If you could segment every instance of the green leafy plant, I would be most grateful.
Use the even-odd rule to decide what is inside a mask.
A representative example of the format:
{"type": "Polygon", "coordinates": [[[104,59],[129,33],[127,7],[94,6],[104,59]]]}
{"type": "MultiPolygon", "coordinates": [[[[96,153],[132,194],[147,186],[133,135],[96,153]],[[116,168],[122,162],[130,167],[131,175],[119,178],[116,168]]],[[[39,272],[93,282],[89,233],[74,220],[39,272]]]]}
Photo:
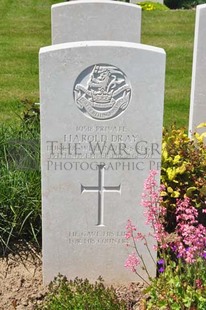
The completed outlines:
{"type": "Polygon", "coordinates": [[[156,2],[148,1],[144,1],[146,2],[137,2],[138,5],[142,7],[142,10],[148,11],[152,11],[157,10],[164,11],[168,10],[168,7],[166,5],[156,2]]]}
{"type": "Polygon", "coordinates": [[[193,310],[204,310],[206,307],[206,275],[205,271],[206,267],[206,259],[199,257],[194,264],[184,264],[180,258],[178,262],[172,261],[167,261],[164,272],[159,275],[146,290],[149,297],[146,303],[146,309],[150,309],[154,310],[165,309],[184,310],[188,309],[193,310]]]}
{"type": "Polygon", "coordinates": [[[174,125],[170,131],[164,130],[163,134],[162,157],[161,182],[165,188],[162,192],[163,202],[167,210],[167,227],[168,231],[173,231],[176,225],[175,219],[176,205],[176,199],[183,199],[185,196],[190,198],[193,206],[199,210],[199,219],[203,224],[205,221],[205,216],[202,212],[202,209],[205,208],[206,187],[206,177],[205,173],[206,169],[206,145],[203,144],[204,134],[195,133],[193,139],[189,139],[183,128],[181,129],[176,129],[174,125]]]}
{"type": "Polygon", "coordinates": [[[0,129],[0,209],[0,252],[5,253],[9,246],[11,241],[22,239],[35,242],[39,246],[41,231],[41,190],[40,186],[41,182],[39,160],[39,108],[31,105],[27,102],[27,108],[23,115],[19,125],[7,127],[3,126],[0,129]]]}
{"type": "Polygon", "coordinates": [[[49,286],[49,292],[44,302],[39,309],[46,310],[61,310],[59,309],[76,310],[126,310],[126,303],[118,299],[113,287],[108,287],[106,288],[101,277],[92,285],[86,278],[85,280],[77,278],[73,280],[68,281],[67,278],[59,274],[49,286]]]}
{"type": "Polygon", "coordinates": [[[133,247],[133,253],[126,259],[125,267],[134,272],[141,277],[138,272],[138,265],[142,266],[146,276],[151,281],[146,290],[147,296],[147,300],[144,301],[145,309],[166,309],[185,310],[202,309],[206,309],[206,276],[205,272],[206,266],[206,253],[205,249],[206,239],[206,227],[201,224],[198,220],[198,211],[191,203],[191,199],[185,196],[184,199],[177,199],[175,217],[176,225],[173,233],[166,231],[165,218],[167,214],[167,210],[163,204],[161,194],[163,187],[158,188],[155,178],[157,171],[151,171],[149,176],[145,183],[142,204],[145,208],[146,221],[151,227],[151,231],[150,236],[152,236],[158,245],[158,251],[159,259],[157,263],[159,275],[156,279],[151,279],[141,253],[139,252],[138,243],[142,241],[149,251],[147,244],[147,236],[143,235],[129,219],[126,228],[126,238],[129,246],[133,247]]]}

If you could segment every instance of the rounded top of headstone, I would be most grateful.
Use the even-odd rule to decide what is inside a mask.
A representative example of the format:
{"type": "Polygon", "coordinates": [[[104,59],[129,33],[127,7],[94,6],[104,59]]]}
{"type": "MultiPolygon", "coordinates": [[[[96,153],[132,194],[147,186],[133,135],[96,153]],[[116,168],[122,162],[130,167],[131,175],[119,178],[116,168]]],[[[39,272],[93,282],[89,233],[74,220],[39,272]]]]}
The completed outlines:
{"type": "Polygon", "coordinates": [[[125,6],[131,6],[138,9],[138,10],[142,10],[141,6],[140,6],[136,4],[119,1],[105,0],[71,0],[73,1],[69,1],[55,4],[52,5],[52,8],[62,7],[63,6],[78,5],[84,3],[84,4],[89,3],[93,4],[96,3],[104,3],[112,5],[125,6]]]}

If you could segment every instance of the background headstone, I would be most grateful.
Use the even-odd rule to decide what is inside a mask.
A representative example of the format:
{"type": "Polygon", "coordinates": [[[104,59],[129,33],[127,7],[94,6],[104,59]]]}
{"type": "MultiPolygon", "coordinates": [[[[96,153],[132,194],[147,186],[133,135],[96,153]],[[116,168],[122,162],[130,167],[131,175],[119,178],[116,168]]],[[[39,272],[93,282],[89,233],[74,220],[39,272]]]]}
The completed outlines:
{"type": "Polygon", "coordinates": [[[197,126],[201,123],[206,121],[206,4],[196,6],[196,13],[195,34],[194,45],[193,58],[192,81],[191,91],[190,106],[189,129],[189,135],[194,132],[197,126]]]}
{"type": "Polygon", "coordinates": [[[52,5],[52,44],[56,44],[63,43],[81,41],[98,40],[123,41],[139,43],[140,42],[141,28],[141,7],[122,2],[102,0],[87,0],[89,1],[80,0],[78,1],[74,1],[52,5]]]}
{"type": "MultiPolygon", "coordinates": [[[[150,228],[145,223],[143,207],[140,206],[143,184],[151,169],[158,169],[160,165],[163,112],[165,68],[165,52],[161,49],[128,42],[91,41],[55,45],[40,49],[40,74],[42,186],[43,222],[43,257],[44,279],[46,284],[60,273],[70,278],[79,277],[95,281],[100,274],[108,284],[118,284],[136,281],[136,275],[123,267],[130,250],[126,247],[124,235],[127,220],[131,219],[142,233],[150,233],[150,228]]],[[[144,245],[140,243],[140,250],[151,275],[155,276],[156,269],[144,245]]],[[[154,258],[156,254],[153,249],[154,240],[149,239],[148,243],[154,258]]],[[[139,271],[142,276],[144,272],[140,267],[139,271]]]]}

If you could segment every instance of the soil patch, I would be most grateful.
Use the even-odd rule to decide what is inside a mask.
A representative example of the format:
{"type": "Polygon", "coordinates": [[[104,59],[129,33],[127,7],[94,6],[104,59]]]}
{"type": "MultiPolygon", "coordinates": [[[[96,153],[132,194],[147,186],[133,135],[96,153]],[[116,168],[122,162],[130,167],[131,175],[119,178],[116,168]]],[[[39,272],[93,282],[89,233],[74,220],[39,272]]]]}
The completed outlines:
{"type": "MultiPolygon", "coordinates": [[[[36,309],[36,305],[40,305],[44,299],[49,288],[43,286],[42,277],[42,263],[41,254],[29,245],[26,247],[15,249],[15,252],[9,254],[5,257],[0,257],[0,310],[32,310],[36,309]]],[[[145,308],[140,305],[140,300],[143,294],[143,286],[139,283],[131,283],[128,287],[124,286],[116,288],[117,295],[127,301],[128,305],[128,310],[141,310],[145,308]]]]}
{"type": "Polygon", "coordinates": [[[35,309],[35,305],[41,302],[44,297],[47,290],[43,285],[42,280],[42,267],[41,254],[34,249],[30,246],[25,249],[25,245],[23,249],[19,249],[13,253],[8,254],[8,256],[0,258],[0,310],[26,310],[24,309],[30,310],[35,309]]]}

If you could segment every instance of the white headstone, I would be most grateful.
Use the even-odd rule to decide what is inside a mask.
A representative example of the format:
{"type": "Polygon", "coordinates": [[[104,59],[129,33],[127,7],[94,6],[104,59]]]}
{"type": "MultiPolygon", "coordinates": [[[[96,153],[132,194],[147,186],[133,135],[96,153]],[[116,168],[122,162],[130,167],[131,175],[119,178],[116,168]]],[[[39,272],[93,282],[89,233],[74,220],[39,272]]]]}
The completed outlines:
{"type": "MultiPolygon", "coordinates": [[[[126,42],[90,41],[63,44],[42,48],[40,52],[41,145],[42,163],[43,240],[43,254],[44,280],[46,284],[59,272],[69,278],[80,277],[95,281],[100,274],[108,284],[120,284],[137,280],[136,275],[123,267],[128,254],[124,236],[126,223],[129,218],[136,224],[142,233],[149,233],[150,229],[145,223],[144,210],[140,205],[144,182],[151,169],[158,169],[160,162],[164,90],[165,62],[164,50],[144,45],[126,42]]],[[[154,277],[156,271],[145,247],[140,242],[140,248],[149,271],[154,277]]],[[[154,256],[156,255],[152,247],[154,242],[149,239],[149,245],[154,256]]],[[[145,273],[140,269],[140,274],[145,273]]]]}
{"type": "Polygon", "coordinates": [[[127,3],[105,0],[80,0],[78,1],[73,1],[65,3],[56,4],[52,6],[52,44],[56,44],[63,43],[80,41],[99,40],[110,40],[140,43],[141,27],[141,7],[127,3]]]}
{"type": "Polygon", "coordinates": [[[195,34],[194,45],[193,58],[192,81],[191,91],[190,106],[189,129],[189,135],[194,132],[197,126],[201,123],[206,121],[206,4],[196,6],[196,13],[195,34]]]}

